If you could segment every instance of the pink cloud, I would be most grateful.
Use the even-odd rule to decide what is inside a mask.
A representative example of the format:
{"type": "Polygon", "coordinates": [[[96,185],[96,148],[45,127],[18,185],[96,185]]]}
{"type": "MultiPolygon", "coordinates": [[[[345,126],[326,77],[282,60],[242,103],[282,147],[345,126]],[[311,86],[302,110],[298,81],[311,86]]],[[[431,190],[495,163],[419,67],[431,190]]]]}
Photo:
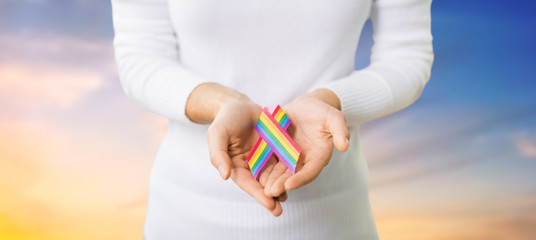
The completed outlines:
{"type": "Polygon", "coordinates": [[[2,53],[0,57],[0,101],[8,103],[10,107],[16,108],[21,107],[33,107],[50,106],[65,109],[70,108],[90,93],[108,83],[104,79],[115,79],[116,71],[111,39],[81,39],[44,32],[26,31],[21,31],[17,33],[0,35],[0,49],[2,53]]]}
{"type": "Polygon", "coordinates": [[[0,49],[2,53],[0,56],[0,62],[21,62],[35,64],[61,65],[62,66],[89,69],[101,71],[106,71],[115,73],[115,62],[113,52],[113,45],[111,39],[82,39],[43,32],[27,31],[21,31],[17,33],[5,35],[0,34],[0,49]]]}
{"type": "Polygon", "coordinates": [[[3,102],[7,102],[13,105],[26,107],[31,106],[51,105],[63,108],[70,108],[88,94],[101,86],[103,81],[101,76],[97,73],[87,70],[66,68],[58,66],[33,66],[23,63],[0,63],[0,95],[3,102]]]}
{"type": "Polygon", "coordinates": [[[532,141],[528,139],[518,139],[515,143],[515,145],[517,149],[520,154],[527,157],[531,157],[536,158],[536,141],[532,141]]]}

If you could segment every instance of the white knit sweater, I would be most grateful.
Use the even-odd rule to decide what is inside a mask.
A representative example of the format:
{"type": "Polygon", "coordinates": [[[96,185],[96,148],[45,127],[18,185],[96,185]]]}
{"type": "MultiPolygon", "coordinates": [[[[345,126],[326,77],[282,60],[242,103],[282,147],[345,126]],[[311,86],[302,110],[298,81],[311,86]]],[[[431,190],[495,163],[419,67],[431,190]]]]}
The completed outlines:
{"type": "Polygon", "coordinates": [[[361,150],[358,136],[360,124],[397,111],[414,102],[419,96],[429,78],[433,57],[430,27],[430,0],[178,0],[112,0],[115,34],[115,49],[121,83],[127,95],[142,106],[169,119],[169,129],[156,157],[151,176],[149,204],[144,232],[145,239],[378,239],[377,233],[368,198],[368,172],[366,162],[361,150]],[[210,163],[206,141],[207,126],[191,123],[185,115],[186,100],[193,89],[202,82],[216,82],[244,93],[261,106],[281,105],[312,89],[322,87],[330,89],[338,95],[352,135],[350,150],[345,153],[335,152],[330,163],[315,181],[297,190],[289,192],[289,200],[283,204],[284,213],[280,218],[274,217],[232,181],[223,181],[210,163]],[[370,66],[359,71],[354,70],[354,57],[363,25],[370,18],[373,24],[373,46],[370,66]]]}

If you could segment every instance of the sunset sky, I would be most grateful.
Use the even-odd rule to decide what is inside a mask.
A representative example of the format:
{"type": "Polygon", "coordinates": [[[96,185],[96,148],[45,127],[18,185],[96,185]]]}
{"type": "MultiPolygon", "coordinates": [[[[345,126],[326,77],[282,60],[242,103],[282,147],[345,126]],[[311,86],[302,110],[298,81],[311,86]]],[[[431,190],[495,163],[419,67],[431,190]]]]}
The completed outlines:
{"type": "MultiPolygon", "coordinates": [[[[408,109],[363,125],[361,139],[371,174],[371,200],[381,239],[413,240],[430,239],[536,239],[536,16],[536,5],[531,1],[437,0],[432,3],[432,31],[434,38],[435,60],[431,78],[420,99],[408,109]]],[[[166,132],[167,120],[144,110],[125,96],[117,78],[112,46],[113,32],[109,0],[1,0],[0,5],[0,239],[51,239],[140,239],[146,208],[150,168],[161,140],[166,132]]],[[[356,57],[356,70],[367,65],[372,43],[370,23],[366,25],[356,57]]]]}

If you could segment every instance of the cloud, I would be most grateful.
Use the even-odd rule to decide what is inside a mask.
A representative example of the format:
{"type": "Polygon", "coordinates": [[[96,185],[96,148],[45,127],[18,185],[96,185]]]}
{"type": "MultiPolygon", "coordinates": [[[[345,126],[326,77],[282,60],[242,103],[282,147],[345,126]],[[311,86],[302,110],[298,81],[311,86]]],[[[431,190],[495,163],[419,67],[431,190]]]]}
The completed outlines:
{"type": "Polygon", "coordinates": [[[524,156],[529,157],[536,158],[536,141],[531,140],[527,139],[518,139],[515,143],[515,145],[519,153],[524,156]]]}
{"type": "MultiPolygon", "coordinates": [[[[410,239],[414,240],[427,239],[449,240],[454,239],[534,239],[536,232],[533,227],[536,222],[536,216],[532,213],[536,211],[536,196],[529,194],[507,194],[492,198],[481,198],[473,199],[469,196],[463,196],[459,198],[445,197],[441,203],[427,204],[413,204],[412,206],[405,204],[388,207],[376,204],[375,216],[381,239],[396,239],[401,240],[410,239]]],[[[413,196],[408,196],[408,200],[414,202],[424,199],[417,199],[413,196]]],[[[389,202],[394,202],[399,200],[391,197],[389,202]]]]}
{"type": "Polygon", "coordinates": [[[110,70],[115,71],[114,57],[113,52],[113,45],[111,39],[92,38],[84,38],[47,32],[42,32],[31,30],[21,30],[15,33],[0,34],[0,48],[2,52],[0,56],[0,62],[8,62],[15,61],[36,64],[49,64],[60,65],[68,67],[85,68],[95,70],[110,70]]]}
{"type": "Polygon", "coordinates": [[[0,58],[0,101],[9,108],[14,109],[22,107],[26,108],[55,107],[62,109],[69,109],[89,94],[102,87],[107,83],[104,79],[115,79],[116,71],[111,41],[107,40],[87,39],[81,39],[48,33],[22,31],[15,34],[5,35],[0,35],[0,50],[2,54],[0,58]]]}
{"type": "Polygon", "coordinates": [[[102,77],[97,73],[80,69],[70,69],[57,66],[43,67],[30,66],[23,63],[4,63],[0,65],[0,99],[4,102],[20,106],[28,107],[32,106],[49,105],[57,106],[61,108],[70,108],[88,94],[102,85],[102,77]]]}
{"type": "Polygon", "coordinates": [[[536,106],[527,106],[523,107],[491,111],[461,110],[450,111],[439,114],[427,114],[434,109],[422,108],[417,111],[403,111],[366,125],[362,128],[360,138],[370,171],[370,184],[372,189],[424,178],[468,167],[485,160],[501,161],[501,159],[511,159],[519,155],[517,151],[523,151],[523,156],[533,156],[536,139],[529,138],[535,134],[527,132],[506,138],[511,132],[516,131],[523,122],[532,123],[536,113],[536,106]],[[517,145],[518,150],[512,148],[511,142],[517,145]]]}
{"type": "Polygon", "coordinates": [[[531,158],[536,158],[536,132],[531,129],[531,125],[528,125],[527,128],[516,131],[509,134],[508,138],[510,142],[514,152],[515,152],[521,156],[531,158]]]}
{"type": "MultiPolygon", "coordinates": [[[[379,234],[381,239],[413,240],[423,240],[434,239],[441,240],[464,239],[482,240],[489,239],[514,239],[525,240],[534,239],[536,232],[533,225],[536,224],[536,217],[530,214],[513,216],[506,214],[471,213],[467,214],[459,213],[446,213],[436,210],[431,210],[428,209],[419,211],[398,211],[387,214],[376,214],[377,223],[379,234]],[[423,213],[427,211],[430,213],[423,213]]],[[[534,208],[526,211],[534,211],[534,208]]]]}
{"type": "Polygon", "coordinates": [[[115,143],[106,139],[109,129],[104,129],[99,132],[73,129],[69,126],[52,124],[38,121],[29,121],[12,117],[0,119],[0,158],[2,165],[0,172],[0,196],[10,196],[6,198],[0,198],[0,226],[3,226],[0,235],[13,239],[109,239],[113,236],[123,236],[115,239],[135,239],[142,235],[137,231],[126,231],[126,229],[141,229],[146,208],[147,182],[150,166],[141,159],[148,159],[151,154],[144,149],[139,150],[133,149],[129,152],[119,143],[115,143]],[[103,231],[93,231],[96,226],[103,231]],[[131,205],[133,200],[140,204],[131,205]]]}

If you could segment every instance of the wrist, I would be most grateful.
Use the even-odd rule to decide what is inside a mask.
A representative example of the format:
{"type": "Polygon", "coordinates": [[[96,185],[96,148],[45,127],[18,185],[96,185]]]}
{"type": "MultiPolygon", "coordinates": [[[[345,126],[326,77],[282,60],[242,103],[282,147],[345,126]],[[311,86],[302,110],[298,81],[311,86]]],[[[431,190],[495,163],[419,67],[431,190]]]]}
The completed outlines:
{"type": "Polygon", "coordinates": [[[304,95],[304,96],[309,97],[311,97],[319,100],[331,106],[340,111],[341,109],[341,103],[339,97],[332,91],[326,88],[320,88],[312,91],[304,95]]]}
{"type": "Polygon", "coordinates": [[[187,102],[186,111],[187,117],[194,122],[201,123],[211,123],[222,108],[228,105],[237,105],[242,104],[246,105],[253,102],[244,94],[232,89],[216,83],[202,83],[193,90],[187,102]]]}
{"type": "Polygon", "coordinates": [[[224,87],[224,89],[219,89],[222,91],[217,92],[213,97],[215,106],[210,113],[211,120],[214,120],[221,109],[226,107],[233,106],[246,106],[253,103],[248,96],[230,88],[224,87]]]}

